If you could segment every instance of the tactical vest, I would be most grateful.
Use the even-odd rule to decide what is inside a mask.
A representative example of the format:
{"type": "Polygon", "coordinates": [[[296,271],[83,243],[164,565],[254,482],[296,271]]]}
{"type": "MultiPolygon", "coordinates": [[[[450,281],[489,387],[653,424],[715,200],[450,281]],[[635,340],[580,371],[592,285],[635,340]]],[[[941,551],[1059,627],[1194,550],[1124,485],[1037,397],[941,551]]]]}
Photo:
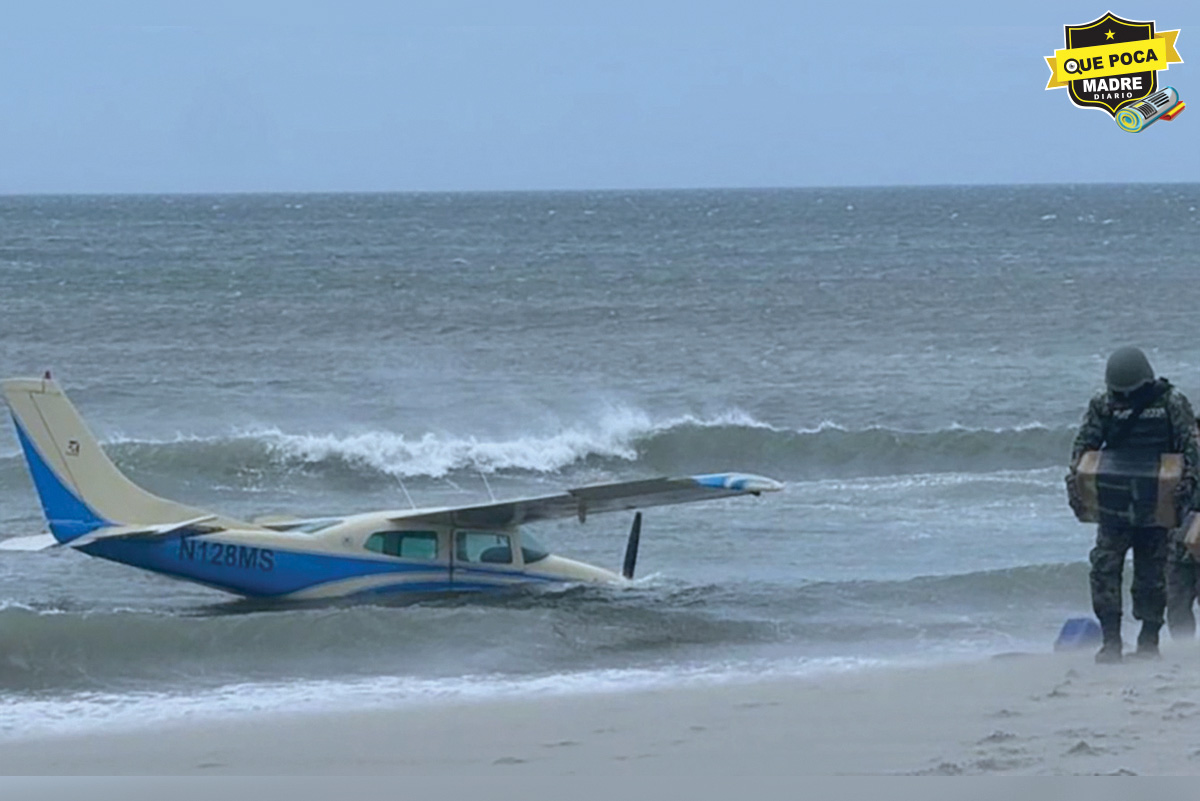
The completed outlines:
{"type": "Polygon", "coordinates": [[[1170,388],[1161,386],[1156,387],[1160,394],[1130,423],[1133,409],[1127,404],[1116,405],[1110,397],[1110,414],[1106,427],[1106,438],[1101,447],[1101,472],[1096,485],[1099,520],[1102,524],[1143,527],[1155,525],[1156,518],[1160,513],[1158,496],[1161,489],[1160,455],[1174,450],[1167,398],[1170,388]]]}
{"type": "Polygon", "coordinates": [[[1142,411],[1140,416],[1130,425],[1126,422],[1134,411],[1127,406],[1112,409],[1105,441],[1101,448],[1105,450],[1118,450],[1141,451],[1157,454],[1171,452],[1173,440],[1167,402],[1168,389],[1142,411]],[[1117,437],[1117,441],[1110,441],[1108,437],[1117,437]],[[1127,428],[1122,437],[1121,428],[1127,428]]]}

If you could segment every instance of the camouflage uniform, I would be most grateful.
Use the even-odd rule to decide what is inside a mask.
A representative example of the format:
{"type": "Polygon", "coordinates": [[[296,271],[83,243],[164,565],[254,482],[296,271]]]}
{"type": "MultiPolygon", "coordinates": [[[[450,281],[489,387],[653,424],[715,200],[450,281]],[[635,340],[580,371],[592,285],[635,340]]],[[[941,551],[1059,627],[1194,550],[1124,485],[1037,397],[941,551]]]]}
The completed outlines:
{"type": "MultiPolygon", "coordinates": [[[[1172,531],[1168,548],[1166,575],[1167,595],[1166,619],[1173,639],[1189,639],[1195,637],[1195,618],[1192,610],[1194,602],[1200,597],[1200,565],[1184,545],[1185,529],[1181,527],[1172,531]]],[[[1193,426],[1192,435],[1200,446],[1200,428],[1193,426]]]]}
{"type": "Polygon", "coordinates": [[[1166,610],[1167,624],[1173,639],[1187,639],[1195,636],[1195,618],[1192,610],[1193,604],[1200,595],[1200,566],[1188,551],[1182,541],[1183,533],[1182,529],[1176,529],[1172,534],[1168,548],[1166,578],[1167,605],[1166,610]]]}
{"type": "MultiPolygon", "coordinates": [[[[1095,546],[1090,553],[1091,566],[1090,581],[1094,612],[1103,624],[1106,619],[1119,618],[1122,611],[1121,584],[1126,553],[1132,548],[1134,554],[1133,617],[1155,627],[1162,625],[1167,596],[1165,570],[1168,553],[1168,530],[1160,527],[1135,527],[1117,524],[1102,523],[1099,527],[1095,546]]],[[[1200,471],[1200,454],[1193,431],[1195,419],[1188,399],[1160,378],[1167,390],[1146,408],[1145,415],[1155,408],[1164,407],[1171,432],[1171,447],[1166,451],[1183,454],[1183,476],[1176,493],[1176,506],[1182,510],[1191,509],[1200,471]]],[[[1100,392],[1091,400],[1073,445],[1071,466],[1073,471],[1084,451],[1099,449],[1116,429],[1118,423],[1113,413],[1130,407],[1128,403],[1110,392],[1100,392]]]]}

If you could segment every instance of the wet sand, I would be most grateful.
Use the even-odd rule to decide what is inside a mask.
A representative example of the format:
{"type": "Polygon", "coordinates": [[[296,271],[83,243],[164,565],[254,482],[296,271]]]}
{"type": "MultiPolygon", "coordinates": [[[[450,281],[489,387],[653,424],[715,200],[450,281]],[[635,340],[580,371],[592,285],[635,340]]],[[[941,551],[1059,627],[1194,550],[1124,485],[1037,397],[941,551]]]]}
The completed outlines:
{"type": "Polygon", "coordinates": [[[652,774],[725,775],[1190,774],[1200,768],[1200,645],[1170,644],[1161,661],[1096,667],[1088,653],[1007,656],[962,664],[906,669],[874,669],[824,678],[792,679],[650,691],[433,704],[331,713],[251,715],[221,720],[166,721],[152,728],[4,742],[0,748],[0,774],[347,774],[482,775],[652,774]]]}

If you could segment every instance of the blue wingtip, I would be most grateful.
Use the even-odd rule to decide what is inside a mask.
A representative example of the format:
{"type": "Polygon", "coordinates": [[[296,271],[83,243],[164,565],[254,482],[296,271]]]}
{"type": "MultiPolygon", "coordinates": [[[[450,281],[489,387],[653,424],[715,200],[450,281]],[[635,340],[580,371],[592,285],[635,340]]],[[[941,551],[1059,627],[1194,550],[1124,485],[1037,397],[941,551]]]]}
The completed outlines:
{"type": "Polygon", "coordinates": [[[697,483],[707,487],[753,493],[780,491],[783,487],[783,483],[767,477],[752,474],[740,473],[719,473],[694,476],[692,477],[697,483]]]}

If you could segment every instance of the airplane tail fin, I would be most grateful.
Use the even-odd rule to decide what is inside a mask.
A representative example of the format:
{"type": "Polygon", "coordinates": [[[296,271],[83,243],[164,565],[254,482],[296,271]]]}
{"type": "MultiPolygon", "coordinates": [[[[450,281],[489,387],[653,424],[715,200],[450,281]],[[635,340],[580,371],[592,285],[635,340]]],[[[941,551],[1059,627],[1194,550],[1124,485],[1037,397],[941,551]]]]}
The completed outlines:
{"type": "Polygon", "coordinates": [[[0,382],[4,396],[11,410],[18,437],[52,534],[59,542],[66,543],[100,528],[111,526],[158,525],[187,521],[202,515],[202,511],[155,496],[134,484],[111,462],[61,389],[48,375],[42,379],[11,379],[0,382]]]}

